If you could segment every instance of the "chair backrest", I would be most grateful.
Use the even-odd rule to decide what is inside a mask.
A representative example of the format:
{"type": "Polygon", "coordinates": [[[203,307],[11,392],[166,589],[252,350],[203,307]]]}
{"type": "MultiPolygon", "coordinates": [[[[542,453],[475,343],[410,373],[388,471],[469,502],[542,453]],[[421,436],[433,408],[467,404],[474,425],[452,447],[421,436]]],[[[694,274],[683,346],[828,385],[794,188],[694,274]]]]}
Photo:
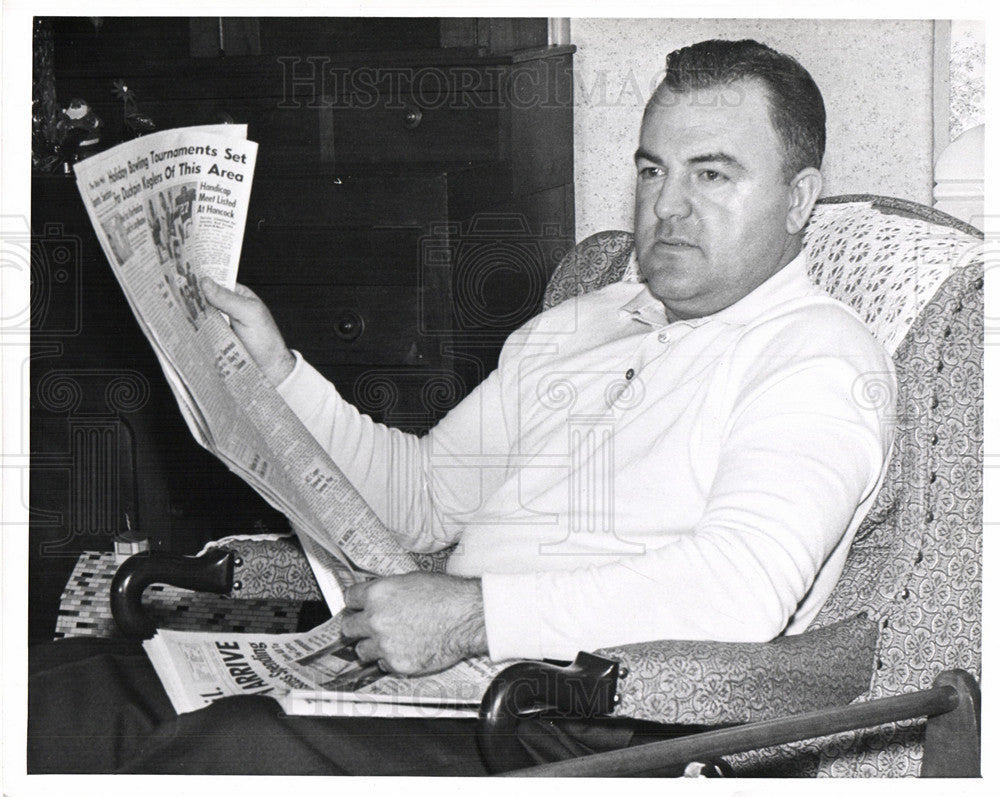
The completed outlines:
{"type": "MultiPolygon", "coordinates": [[[[880,625],[870,697],[880,697],[928,687],[939,673],[956,667],[981,677],[982,477],[983,449],[983,274],[981,261],[963,264],[942,286],[917,319],[894,356],[899,386],[896,436],[886,478],[877,500],[857,534],[838,584],[813,623],[818,626],[864,611],[880,625]]],[[[921,755],[920,726],[898,729],[891,738],[886,732],[858,735],[824,751],[819,772],[839,776],[882,774],[917,775],[921,755]]]]}
{"type": "MultiPolygon", "coordinates": [[[[859,530],[838,585],[812,625],[817,628],[864,611],[880,623],[880,633],[870,698],[929,686],[937,673],[958,667],[981,676],[982,445],[983,261],[982,234],[968,225],[922,205],[884,197],[854,196],[831,199],[816,207],[803,241],[814,280],[854,309],[894,357],[898,378],[897,431],[886,479],[875,504],[859,530]]],[[[554,274],[546,295],[546,307],[632,275],[632,235],[618,230],[591,236],[566,257],[554,274]]],[[[820,772],[837,775],[916,774],[919,770],[919,728],[911,726],[900,735],[851,736],[822,759],[820,772]]],[[[877,390],[858,400],[885,401],[877,390]]]]}
{"type": "MultiPolygon", "coordinates": [[[[940,672],[957,667],[981,677],[982,479],[983,447],[983,248],[978,232],[918,206],[905,209],[905,221],[892,223],[891,232],[907,237],[906,249],[918,255],[903,264],[915,292],[923,292],[914,304],[916,317],[899,325],[904,337],[893,353],[899,387],[896,413],[897,429],[887,475],[878,499],[857,534],[839,582],[814,622],[815,628],[863,611],[879,623],[879,635],[869,699],[929,687],[940,672]]],[[[823,747],[819,772],[829,776],[916,775],[920,770],[922,722],[849,737],[823,747]]]]}

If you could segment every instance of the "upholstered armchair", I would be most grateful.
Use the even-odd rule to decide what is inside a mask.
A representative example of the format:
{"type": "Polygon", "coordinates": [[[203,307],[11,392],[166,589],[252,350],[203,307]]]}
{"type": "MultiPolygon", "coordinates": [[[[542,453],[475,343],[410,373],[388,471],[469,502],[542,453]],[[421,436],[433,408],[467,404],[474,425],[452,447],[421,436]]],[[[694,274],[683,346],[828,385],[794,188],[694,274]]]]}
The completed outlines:
{"type": "MultiPolygon", "coordinates": [[[[739,775],[901,776],[920,774],[924,737],[961,739],[966,763],[957,768],[955,754],[934,752],[934,774],[975,774],[978,766],[977,681],[981,675],[983,249],[980,232],[946,215],[917,204],[883,197],[852,196],[829,199],[816,206],[804,243],[816,282],[855,309],[894,357],[898,377],[897,432],[884,487],[856,537],[839,583],[808,632],[757,645],[667,640],[603,649],[568,672],[520,665],[499,678],[484,702],[482,747],[494,768],[519,768],[532,764],[503,749],[504,730],[520,711],[566,710],[572,702],[577,710],[701,727],[783,722],[782,717],[864,703],[872,707],[864,723],[813,726],[816,739],[735,754],[726,760],[739,775]],[[899,714],[879,712],[879,699],[933,688],[928,710],[899,714]],[[901,717],[942,714],[941,701],[959,702],[964,713],[964,731],[942,731],[939,720],[890,722],[901,717]],[[535,684],[540,705],[512,705],[504,688],[524,677],[535,684]],[[833,732],[870,724],[872,729],[833,732]]],[[[139,601],[144,586],[157,580],[249,598],[275,594],[315,601],[320,593],[293,541],[223,541],[198,561],[165,557],[165,572],[153,557],[126,563],[115,582],[114,615],[127,633],[149,632],[139,601]]],[[[621,279],[635,280],[631,234],[612,230],[588,237],[563,259],[547,287],[545,307],[621,279]]],[[[603,770],[599,756],[591,769],[545,770],[544,774],[621,774],[620,761],[603,770]]],[[[871,381],[859,402],[888,400],[871,381]]],[[[422,568],[439,569],[444,558],[420,558],[422,568]]],[[[750,750],[743,742],[723,752],[750,750]]],[[[659,771],[649,761],[641,771],[659,771]]]]}

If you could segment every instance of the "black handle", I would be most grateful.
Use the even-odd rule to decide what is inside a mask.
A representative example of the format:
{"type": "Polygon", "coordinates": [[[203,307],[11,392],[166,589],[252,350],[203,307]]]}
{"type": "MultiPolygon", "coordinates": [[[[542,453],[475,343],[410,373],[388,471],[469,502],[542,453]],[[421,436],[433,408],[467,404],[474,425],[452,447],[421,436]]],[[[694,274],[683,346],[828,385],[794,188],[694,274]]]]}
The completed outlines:
{"type": "Polygon", "coordinates": [[[146,615],[142,603],[142,595],[147,586],[154,583],[166,584],[186,589],[223,594],[227,593],[232,589],[235,553],[226,549],[213,549],[198,557],[188,557],[162,552],[143,553],[132,556],[118,568],[111,585],[111,611],[116,624],[126,637],[142,639],[151,637],[157,629],[146,615]]]}
{"type": "Polygon", "coordinates": [[[508,667],[493,680],[481,701],[477,737],[480,752],[488,772],[495,773],[532,766],[538,762],[533,761],[517,740],[516,727],[521,718],[544,711],[553,712],[560,716],[589,717],[610,713],[614,707],[619,673],[619,662],[580,652],[572,664],[564,667],[542,662],[523,662],[508,667]]]}

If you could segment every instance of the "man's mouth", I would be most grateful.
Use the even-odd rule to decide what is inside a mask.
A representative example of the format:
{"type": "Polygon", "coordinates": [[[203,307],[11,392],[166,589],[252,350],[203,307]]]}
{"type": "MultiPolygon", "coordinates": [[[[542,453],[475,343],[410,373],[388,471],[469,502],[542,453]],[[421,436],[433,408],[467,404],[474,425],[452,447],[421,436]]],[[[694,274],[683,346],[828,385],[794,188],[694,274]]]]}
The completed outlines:
{"type": "Polygon", "coordinates": [[[696,244],[689,240],[677,237],[670,237],[664,238],[657,239],[657,243],[664,246],[681,248],[684,247],[692,248],[696,247],[696,244]]]}

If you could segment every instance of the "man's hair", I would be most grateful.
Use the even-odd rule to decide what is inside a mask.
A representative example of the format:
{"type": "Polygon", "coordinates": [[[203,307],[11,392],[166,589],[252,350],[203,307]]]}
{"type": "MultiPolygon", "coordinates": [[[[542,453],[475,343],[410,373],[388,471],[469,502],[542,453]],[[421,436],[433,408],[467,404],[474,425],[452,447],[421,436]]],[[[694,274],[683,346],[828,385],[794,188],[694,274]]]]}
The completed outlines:
{"type": "Polygon", "coordinates": [[[737,81],[757,79],[765,84],[769,96],[770,120],[782,143],[784,151],[783,172],[789,180],[803,168],[810,167],[820,168],[825,148],[825,108],[821,92],[809,73],[794,59],[754,40],[729,41],[716,39],[703,41],[674,51],[667,56],[665,76],[650,102],[655,103],[664,90],[677,93],[727,86],[737,81]]]}

